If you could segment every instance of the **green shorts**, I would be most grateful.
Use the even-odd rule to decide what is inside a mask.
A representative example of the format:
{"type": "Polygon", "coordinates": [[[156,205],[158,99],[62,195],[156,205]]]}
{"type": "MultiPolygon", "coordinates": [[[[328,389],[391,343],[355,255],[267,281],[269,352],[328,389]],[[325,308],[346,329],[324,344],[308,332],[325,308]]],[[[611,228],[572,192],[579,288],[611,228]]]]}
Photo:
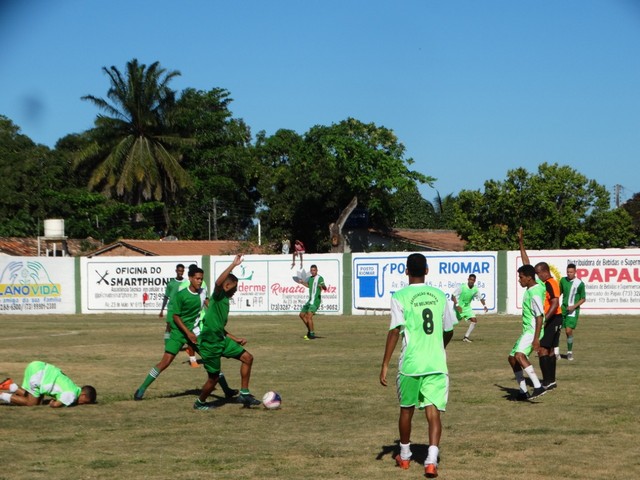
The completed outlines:
{"type": "Polygon", "coordinates": [[[456,317],[459,321],[462,320],[468,321],[472,318],[476,318],[476,314],[470,306],[468,307],[462,308],[462,312],[458,312],[457,309],[454,309],[456,316],[456,317]]]}
{"type": "Polygon", "coordinates": [[[209,373],[219,373],[221,369],[221,357],[230,358],[239,358],[244,353],[245,349],[239,344],[228,337],[224,337],[224,340],[218,343],[214,344],[207,343],[206,345],[200,345],[200,353],[205,370],[209,373]]]}
{"type": "Polygon", "coordinates": [[[576,329],[578,323],[579,313],[578,311],[575,311],[575,314],[571,316],[567,315],[563,315],[562,327],[567,328],[576,329]]]}
{"type": "Polygon", "coordinates": [[[315,314],[319,308],[320,307],[320,303],[312,303],[308,302],[306,303],[305,303],[301,310],[301,313],[305,313],[310,312],[315,314]]]}
{"type": "Polygon", "coordinates": [[[524,353],[527,357],[532,353],[533,348],[534,332],[528,332],[524,333],[519,337],[510,353],[510,356],[515,356],[516,353],[524,353]]]}
{"type": "Polygon", "coordinates": [[[45,371],[46,363],[39,361],[33,361],[26,366],[24,373],[23,382],[21,386],[22,389],[28,392],[35,397],[40,397],[41,395],[40,389],[43,376],[45,371]]]}
{"type": "Polygon", "coordinates": [[[177,355],[180,351],[184,344],[188,344],[192,347],[197,350],[197,345],[192,344],[184,334],[183,332],[176,327],[172,326],[170,331],[168,337],[165,336],[165,352],[169,353],[173,355],[177,355]]]}
{"type": "Polygon", "coordinates": [[[397,392],[401,407],[417,407],[423,410],[426,406],[433,405],[440,411],[445,411],[448,399],[449,382],[449,378],[447,374],[434,374],[418,376],[410,376],[399,374],[397,377],[397,392]]]}

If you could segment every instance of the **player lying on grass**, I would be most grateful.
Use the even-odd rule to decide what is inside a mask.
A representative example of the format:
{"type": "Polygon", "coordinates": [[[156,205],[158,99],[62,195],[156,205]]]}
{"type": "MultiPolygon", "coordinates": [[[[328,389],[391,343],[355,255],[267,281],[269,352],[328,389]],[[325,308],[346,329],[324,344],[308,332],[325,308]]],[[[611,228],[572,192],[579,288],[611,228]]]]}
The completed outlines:
{"type": "Polygon", "coordinates": [[[53,397],[48,406],[55,408],[95,403],[97,395],[95,388],[89,385],[79,387],[68,377],[61,372],[59,368],[41,361],[34,361],[29,363],[24,372],[23,382],[21,388],[9,378],[0,383],[0,390],[6,393],[0,393],[0,401],[17,406],[34,406],[42,404],[46,396],[53,397]]]}

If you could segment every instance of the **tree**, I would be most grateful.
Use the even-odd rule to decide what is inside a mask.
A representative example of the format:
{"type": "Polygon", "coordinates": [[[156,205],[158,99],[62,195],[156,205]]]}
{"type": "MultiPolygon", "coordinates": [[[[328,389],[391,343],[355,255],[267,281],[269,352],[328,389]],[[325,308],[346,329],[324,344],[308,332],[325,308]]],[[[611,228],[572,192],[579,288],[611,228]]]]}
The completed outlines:
{"type": "Polygon", "coordinates": [[[404,147],[391,130],[350,118],[339,123],[328,126],[315,126],[302,136],[290,130],[279,130],[273,137],[258,136],[257,153],[261,163],[259,190],[266,210],[261,213],[261,219],[271,233],[279,233],[278,241],[286,234],[302,239],[310,250],[326,251],[330,249],[329,227],[354,198],[358,197],[358,205],[367,209],[370,220],[375,227],[384,228],[392,227],[394,213],[391,208],[394,193],[415,189],[417,183],[430,183],[435,179],[409,169],[414,160],[404,158],[404,147]]]}
{"type": "Polygon", "coordinates": [[[517,229],[522,225],[527,231],[527,247],[533,249],[616,247],[627,246],[630,239],[629,231],[630,219],[618,213],[611,213],[609,209],[609,194],[606,188],[587,178],[568,166],[551,165],[544,163],[538,167],[538,174],[531,174],[523,168],[508,171],[506,180],[502,182],[492,180],[485,182],[484,192],[462,190],[456,203],[453,224],[458,233],[467,242],[467,248],[471,250],[498,250],[514,248],[517,229]],[[618,233],[612,231],[611,217],[621,222],[618,233]]]}
{"type": "MultiPolygon", "coordinates": [[[[167,86],[173,78],[181,74],[177,71],[167,72],[157,61],[147,67],[134,59],[127,63],[125,75],[114,66],[102,69],[112,84],[107,93],[108,100],[89,95],[83,96],[83,100],[90,101],[106,114],[99,114],[95,122],[95,128],[90,132],[93,142],[80,152],[75,165],[90,164],[91,174],[88,185],[89,189],[100,189],[108,197],[119,197],[134,206],[149,200],[155,200],[170,203],[178,189],[186,186],[189,181],[188,173],[181,167],[176,147],[184,145],[185,141],[172,132],[169,122],[170,115],[175,105],[175,92],[167,86]]],[[[163,227],[168,228],[170,220],[166,209],[163,227]]]]}
{"type": "Polygon", "coordinates": [[[216,88],[209,91],[185,90],[178,101],[171,121],[181,134],[194,140],[183,148],[183,164],[193,179],[189,187],[182,190],[178,196],[179,203],[172,210],[176,219],[172,232],[182,238],[205,238],[211,237],[245,239],[253,226],[257,197],[256,187],[258,176],[258,169],[252,152],[250,128],[241,120],[233,118],[229,107],[232,100],[227,90],[216,88]],[[212,225],[216,227],[211,235],[212,225]]]}
{"type": "Polygon", "coordinates": [[[634,228],[634,238],[632,242],[633,245],[636,246],[640,245],[640,191],[639,193],[635,193],[631,199],[624,203],[621,207],[631,216],[634,228]]]}

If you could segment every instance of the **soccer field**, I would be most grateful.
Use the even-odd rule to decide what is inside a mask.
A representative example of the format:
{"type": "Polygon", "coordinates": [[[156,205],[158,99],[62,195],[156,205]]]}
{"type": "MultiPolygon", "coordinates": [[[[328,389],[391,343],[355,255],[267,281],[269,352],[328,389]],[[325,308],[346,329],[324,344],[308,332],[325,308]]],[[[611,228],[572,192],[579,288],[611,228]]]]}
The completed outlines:
{"type": "MultiPolygon", "coordinates": [[[[414,415],[412,445],[415,460],[408,471],[397,469],[392,458],[398,444],[398,408],[394,387],[381,387],[378,380],[389,316],[317,316],[317,341],[303,340],[304,328],[297,316],[230,317],[229,331],[248,339],[247,348],[255,358],[250,390],[259,398],[268,390],[277,390],[284,398],[281,410],[243,409],[237,404],[220,402],[220,407],[210,411],[194,411],[191,406],[206,377],[203,367],[191,369],[183,352],[147,391],[144,401],[134,402],[131,395],[162,355],[164,321],[152,315],[18,316],[1,316],[0,380],[9,375],[20,383],[27,362],[38,359],[58,365],[78,384],[92,384],[98,389],[98,404],[59,409],[0,406],[0,479],[183,479],[208,478],[231,479],[399,479],[422,478],[427,445],[426,422],[421,412],[414,415]]],[[[575,336],[575,361],[558,362],[558,388],[533,402],[510,401],[517,387],[506,359],[521,329],[519,317],[481,315],[471,345],[460,341],[467,326],[459,324],[448,350],[451,385],[441,444],[440,478],[452,480],[487,479],[640,479],[640,424],[638,420],[640,320],[633,317],[582,317],[575,336]]],[[[223,369],[232,387],[239,387],[239,361],[223,359],[223,369]]],[[[397,350],[389,374],[396,375],[397,350]]],[[[532,361],[539,373],[537,358],[532,361]]]]}

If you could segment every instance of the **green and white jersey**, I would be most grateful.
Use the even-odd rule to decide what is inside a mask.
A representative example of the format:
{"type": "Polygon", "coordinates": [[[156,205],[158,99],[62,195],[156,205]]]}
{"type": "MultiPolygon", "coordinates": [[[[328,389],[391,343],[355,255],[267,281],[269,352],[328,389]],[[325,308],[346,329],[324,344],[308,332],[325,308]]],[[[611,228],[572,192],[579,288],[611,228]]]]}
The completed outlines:
{"type": "Polygon", "coordinates": [[[319,275],[314,276],[316,277],[311,276],[307,280],[309,291],[309,298],[308,300],[309,304],[315,304],[320,305],[322,288],[325,285],[323,277],[319,275]]]}
{"type": "Polygon", "coordinates": [[[22,388],[27,391],[35,397],[50,396],[59,401],[66,406],[70,406],[76,402],[81,393],[81,388],[79,387],[56,366],[39,361],[34,361],[29,364],[25,370],[22,388]]]}
{"type": "Polygon", "coordinates": [[[474,299],[479,300],[480,298],[480,293],[478,287],[474,284],[473,288],[469,288],[468,283],[461,283],[457,288],[454,293],[458,305],[464,309],[470,307],[471,303],[474,299]]]}
{"type": "Polygon", "coordinates": [[[178,315],[189,330],[192,331],[199,317],[202,307],[201,292],[192,292],[188,287],[179,291],[174,297],[170,311],[171,317],[170,321],[175,328],[174,315],[178,315]]]}
{"type": "MultiPolygon", "coordinates": [[[[206,282],[203,280],[200,291],[201,309],[202,311],[204,308],[204,304],[208,296],[208,288],[206,282]]],[[[177,289],[176,294],[181,291],[189,288],[190,284],[190,280],[184,280],[179,283],[177,289]]],[[[170,323],[173,317],[173,312],[171,308],[172,302],[170,301],[168,305],[167,316],[168,317],[167,321],[170,323]]],[[[204,311],[201,314],[202,317],[204,315],[204,311]]]]}
{"type": "Polygon", "coordinates": [[[561,306],[563,315],[570,317],[577,316],[581,307],[577,307],[573,312],[568,313],[567,310],[568,305],[573,305],[578,301],[586,298],[586,291],[584,282],[575,276],[573,280],[569,280],[567,277],[562,277],[560,283],[560,287],[562,294],[562,302],[561,306]]]}
{"type": "Polygon", "coordinates": [[[523,329],[521,333],[529,333],[534,334],[536,326],[536,317],[544,316],[544,303],[546,291],[545,284],[537,282],[535,286],[530,287],[526,289],[523,297],[522,310],[523,329]]]}
{"type": "Polygon", "coordinates": [[[224,291],[220,288],[219,292],[215,290],[209,300],[209,304],[201,324],[201,332],[198,338],[198,343],[205,347],[214,345],[218,345],[224,342],[225,336],[225,329],[228,319],[230,307],[229,299],[224,291]]]}
{"type": "Polygon", "coordinates": [[[418,376],[441,373],[447,374],[446,354],[443,339],[443,332],[453,330],[455,320],[444,292],[434,287],[422,284],[411,284],[393,293],[391,301],[391,317],[390,330],[399,327],[402,338],[402,346],[399,361],[399,373],[408,376],[418,376]]]}

